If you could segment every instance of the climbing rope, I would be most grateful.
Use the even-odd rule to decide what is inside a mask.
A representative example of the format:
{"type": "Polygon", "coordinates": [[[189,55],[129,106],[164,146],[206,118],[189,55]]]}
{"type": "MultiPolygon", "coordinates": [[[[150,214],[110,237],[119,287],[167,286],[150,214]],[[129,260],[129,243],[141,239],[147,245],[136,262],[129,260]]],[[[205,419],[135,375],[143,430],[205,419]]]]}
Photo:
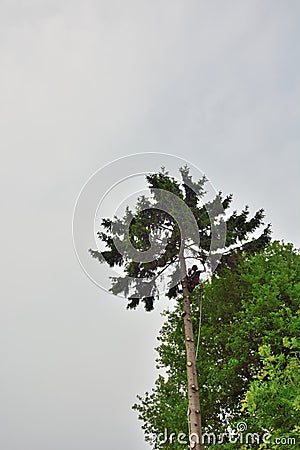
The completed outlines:
{"type": "MultiPolygon", "coordinates": [[[[189,439],[191,435],[191,427],[190,418],[190,414],[191,412],[189,408],[188,407],[187,414],[188,430],[188,435],[189,439]]],[[[190,448],[189,446],[188,448],[190,448]]]]}
{"type": "Polygon", "coordinates": [[[199,289],[196,290],[196,294],[198,302],[199,314],[199,321],[198,330],[197,343],[195,357],[196,355],[196,361],[197,359],[199,349],[200,341],[201,328],[202,318],[202,287],[200,283],[199,285],[199,289]],[[200,294],[199,296],[199,292],[200,290],[200,294]]]}

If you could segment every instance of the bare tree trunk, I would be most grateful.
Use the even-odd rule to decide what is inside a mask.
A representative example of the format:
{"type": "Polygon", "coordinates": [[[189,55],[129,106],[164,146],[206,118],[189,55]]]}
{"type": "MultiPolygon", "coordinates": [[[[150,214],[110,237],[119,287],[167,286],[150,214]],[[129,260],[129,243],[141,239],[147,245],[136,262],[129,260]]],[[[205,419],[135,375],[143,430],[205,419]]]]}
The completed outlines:
{"type": "MultiPolygon", "coordinates": [[[[188,398],[188,407],[190,436],[191,440],[190,445],[190,449],[197,450],[203,450],[204,448],[202,441],[202,431],[199,392],[195,350],[194,340],[194,336],[191,313],[190,294],[188,288],[188,280],[186,275],[182,278],[183,298],[183,314],[182,312],[185,332],[185,339],[187,363],[188,398]]],[[[185,259],[182,256],[181,261],[181,268],[184,269],[184,273],[186,274],[185,259]]]]}

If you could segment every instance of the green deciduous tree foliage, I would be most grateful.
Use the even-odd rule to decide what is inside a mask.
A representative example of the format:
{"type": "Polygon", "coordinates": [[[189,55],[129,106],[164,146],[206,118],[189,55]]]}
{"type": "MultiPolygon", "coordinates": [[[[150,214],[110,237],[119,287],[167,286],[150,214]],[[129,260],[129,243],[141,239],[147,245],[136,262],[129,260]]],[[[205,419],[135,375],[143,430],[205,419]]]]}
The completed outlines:
{"type": "Polygon", "coordinates": [[[290,339],[285,337],[282,342],[282,349],[281,353],[274,353],[271,349],[271,345],[262,345],[259,349],[259,353],[262,363],[262,367],[258,374],[253,377],[245,396],[242,409],[248,413],[248,416],[259,429],[267,429],[272,436],[271,442],[268,447],[274,449],[286,448],[288,443],[299,443],[300,433],[300,375],[299,352],[300,344],[299,339],[295,338],[290,339]]]}
{"type": "MultiPolygon", "coordinates": [[[[205,432],[226,433],[230,424],[234,430],[239,421],[247,422],[248,432],[260,433],[261,438],[267,429],[273,437],[296,436],[299,422],[299,354],[297,348],[299,333],[300,256],[291,244],[273,242],[267,249],[251,256],[245,256],[235,267],[235,271],[224,266],[221,273],[202,283],[201,291],[192,294],[193,317],[196,339],[199,320],[199,297],[202,298],[202,315],[197,361],[203,424],[205,432]]],[[[165,427],[169,433],[188,433],[186,422],[186,392],[184,346],[179,306],[165,312],[166,320],[159,334],[157,367],[164,370],[164,375],[159,376],[152,391],[140,397],[134,407],[143,423],[146,440],[151,441],[151,433],[164,433],[165,427]]],[[[161,441],[156,443],[156,449],[183,448],[181,443],[162,442],[162,435],[161,441]]],[[[274,443],[262,448],[288,448],[274,443]]],[[[236,444],[228,443],[221,448],[237,449],[236,444]]],[[[259,448],[258,444],[253,444],[253,448],[259,448]]]]}

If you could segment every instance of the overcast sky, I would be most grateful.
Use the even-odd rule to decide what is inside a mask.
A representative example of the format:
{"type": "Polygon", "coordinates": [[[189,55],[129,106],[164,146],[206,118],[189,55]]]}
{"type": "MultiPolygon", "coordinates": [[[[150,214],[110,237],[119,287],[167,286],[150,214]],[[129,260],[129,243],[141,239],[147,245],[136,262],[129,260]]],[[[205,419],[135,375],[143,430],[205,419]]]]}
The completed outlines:
{"type": "Polygon", "coordinates": [[[238,209],[248,204],[252,213],[263,206],[267,221],[272,223],[274,237],[300,246],[298,194],[299,188],[300,100],[300,33],[299,29],[300,5],[298,1],[184,1],[174,0],[156,1],[1,0],[0,5],[0,80],[1,198],[1,241],[2,287],[0,321],[0,448],[4,450],[85,450],[147,449],[136,415],[131,409],[135,396],[151,388],[156,377],[154,348],[161,321],[159,311],[166,303],[149,315],[142,311],[126,311],[124,301],[104,293],[80,269],[72,244],[71,221],[77,195],[90,175],[112,159],[138,152],[165,152],[185,158],[205,172],[217,190],[234,194],[234,206],[238,209]]]}

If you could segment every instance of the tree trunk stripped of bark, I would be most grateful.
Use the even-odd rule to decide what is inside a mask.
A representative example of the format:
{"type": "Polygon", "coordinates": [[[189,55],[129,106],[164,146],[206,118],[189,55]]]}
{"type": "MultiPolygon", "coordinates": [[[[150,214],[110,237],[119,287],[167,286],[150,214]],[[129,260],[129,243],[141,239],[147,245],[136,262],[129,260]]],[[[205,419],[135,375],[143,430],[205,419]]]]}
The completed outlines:
{"type": "Polygon", "coordinates": [[[204,448],[202,441],[202,432],[201,419],[200,404],[198,382],[195,351],[194,336],[191,313],[190,295],[187,282],[188,282],[186,275],[182,280],[183,296],[183,310],[182,314],[184,323],[187,364],[188,397],[188,410],[190,429],[190,449],[195,450],[203,450],[204,448]]]}

